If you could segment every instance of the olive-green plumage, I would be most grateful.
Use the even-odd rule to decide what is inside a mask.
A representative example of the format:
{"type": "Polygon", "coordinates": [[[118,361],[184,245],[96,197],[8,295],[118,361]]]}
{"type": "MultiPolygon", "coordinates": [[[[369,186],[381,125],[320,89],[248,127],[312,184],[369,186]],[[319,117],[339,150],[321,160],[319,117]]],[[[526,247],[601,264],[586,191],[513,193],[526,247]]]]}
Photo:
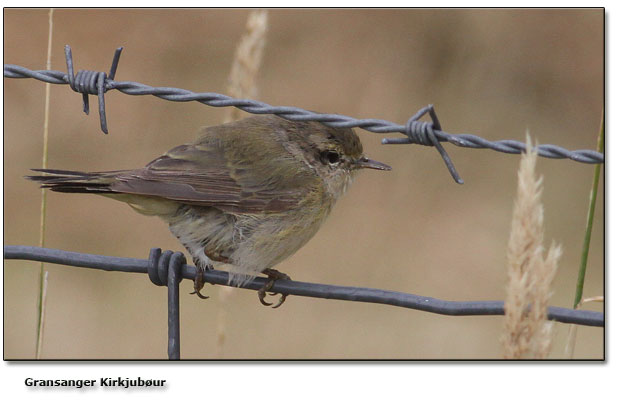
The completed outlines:
{"type": "Polygon", "coordinates": [[[361,141],[351,129],[331,128],[317,122],[293,122],[271,115],[264,115],[203,129],[196,141],[173,148],[141,169],[91,173],[56,170],[38,170],[50,175],[27,177],[42,183],[42,187],[61,192],[96,193],[125,202],[142,214],[159,216],[168,223],[172,232],[188,250],[197,265],[204,268],[212,261],[231,264],[231,281],[236,284],[249,281],[262,271],[275,265],[294,253],[316,233],[337,199],[344,193],[355,171],[362,167],[389,170],[387,165],[364,158],[361,141]]]}

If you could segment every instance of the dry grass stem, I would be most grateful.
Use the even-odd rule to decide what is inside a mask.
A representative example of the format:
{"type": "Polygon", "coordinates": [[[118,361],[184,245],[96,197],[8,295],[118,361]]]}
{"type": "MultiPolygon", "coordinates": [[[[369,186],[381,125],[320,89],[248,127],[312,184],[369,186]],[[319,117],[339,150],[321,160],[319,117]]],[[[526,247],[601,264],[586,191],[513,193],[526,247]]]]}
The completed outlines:
{"type": "MultiPolygon", "coordinates": [[[[40,263],[39,282],[38,310],[37,327],[36,358],[39,359],[42,351],[45,305],[47,278],[48,272],[45,272],[43,262],[40,263]]],[[[42,168],[47,168],[49,135],[50,93],[51,84],[46,82],[45,88],[44,124],[43,131],[43,145],[42,168]]],[[[44,248],[45,244],[46,214],[46,190],[42,188],[41,193],[40,222],[39,239],[39,246],[44,248]]],[[[50,8],[48,15],[48,37],[46,65],[46,70],[51,70],[51,57],[53,24],[53,15],[54,9],[50,8]]]]}
{"type": "Polygon", "coordinates": [[[40,322],[38,330],[36,354],[36,360],[41,358],[43,338],[45,322],[46,302],[46,298],[48,286],[48,280],[49,272],[45,270],[42,280],[42,289],[40,311],[40,322]]]}
{"type": "MultiPolygon", "coordinates": [[[[575,343],[577,331],[577,325],[571,324],[568,333],[568,337],[566,343],[565,352],[566,358],[572,359],[574,356],[575,343]]],[[[593,302],[604,302],[604,296],[595,296],[593,297],[583,298],[576,307],[576,309],[580,308],[583,304],[593,302]]]]}
{"type": "Polygon", "coordinates": [[[507,254],[508,268],[508,281],[505,305],[505,321],[502,341],[504,348],[504,357],[508,359],[542,359],[548,357],[552,338],[551,333],[552,323],[547,321],[547,309],[551,291],[551,284],[556,274],[558,261],[561,255],[561,248],[552,243],[545,259],[543,255],[543,208],[541,203],[542,179],[535,176],[535,167],[538,153],[532,149],[531,142],[527,135],[527,151],[522,156],[518,174],[518,191],[515,203],[511,230],[507,254]]]}
{"type": "MultiPolygon", "coordinates": [[[[229,77],[228,95],[238,98],[255,98],[257,94],[256,78],[262,61],[268,23],[267,10],[253,10],[248,17],[245,32],[237,48],[229,77]]],[[[217,318],[216,341],[216,349],[215,354],[216,358],[223,358],[226,335],[227,305],[234,289],[230,287],[219,287],[218,296],[219,305],[217,318]]],[[[242,118],[243,111],[236,108],[226,108],[226,113],[223,122],[230,122],[242,118]]]]}
{"type": "Polygon", "coordinates": [[[604,296],[595,296],[593,297],[583,298],[579,303],[577,308],[581,306],[586,303],[595,302],[604,302],[604,296]]]}
{"type": "Polygon", "coordinates": [[[230,287],[221,286],[218,290],[218,307],[216,327],[216,343],[215,358],[222,359],[224,354],[226,339],[227,306],[234,289],[230,287]]]}

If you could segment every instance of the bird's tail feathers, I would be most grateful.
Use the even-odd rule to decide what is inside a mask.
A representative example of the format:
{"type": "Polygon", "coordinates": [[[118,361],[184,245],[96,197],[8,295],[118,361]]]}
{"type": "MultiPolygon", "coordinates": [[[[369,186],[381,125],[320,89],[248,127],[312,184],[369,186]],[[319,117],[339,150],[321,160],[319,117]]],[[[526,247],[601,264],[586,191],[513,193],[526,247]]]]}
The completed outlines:
{"type": "Polygon", "coordinates": [[[51,169],[32,169],[32,171],[41,172],[45,175],[27,176],[25,178],[41,183],[41,188],[47,188],[53,191],[59,192],[76,193],[111,193],[115,192],[109,187],[115,180],[115,175],[119,172],[84,172],[63,170],[51,169]]]}

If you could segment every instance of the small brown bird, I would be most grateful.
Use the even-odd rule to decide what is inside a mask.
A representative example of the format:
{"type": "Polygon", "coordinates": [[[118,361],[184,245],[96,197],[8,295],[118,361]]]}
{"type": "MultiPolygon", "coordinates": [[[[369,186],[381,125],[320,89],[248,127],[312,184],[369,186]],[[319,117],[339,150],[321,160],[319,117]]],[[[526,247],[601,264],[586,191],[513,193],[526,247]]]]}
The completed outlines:
{"type": "MultiPolygon", "coordinates": [[[[54,191],[72,193],[94,193],[125,202],[141,214],[158,216],[168,223],[171,231],[190,253],[196,266],[202,271],[216,264],[230,264],[230,283],[238,286],[250,281],[260,273],[267,274],[269,281],[257,294],[264,305],[273,305],[263,299],[276,279],[290,279],[287,275],[271,268],[293,254],[314,236],[337,200],[345,191],[357,171],[363,168],[390,170],[388,165],[365,158],[360,140],[352,129],[329,127],[317,122],[292,122],[273,115],[262,115],[204,129],[194,142],[177,146],[140,169],[102,172],[85,172],[44,169],[33,169],[50,175],[27,177],[54,191]]],[[[203,285],[203,278],[199,275],[195,282],[195,293],[204,298],[199,292],[203,285]]],[[[280,306],[285,298],[284,294],[274,307],[280,306]]]]}

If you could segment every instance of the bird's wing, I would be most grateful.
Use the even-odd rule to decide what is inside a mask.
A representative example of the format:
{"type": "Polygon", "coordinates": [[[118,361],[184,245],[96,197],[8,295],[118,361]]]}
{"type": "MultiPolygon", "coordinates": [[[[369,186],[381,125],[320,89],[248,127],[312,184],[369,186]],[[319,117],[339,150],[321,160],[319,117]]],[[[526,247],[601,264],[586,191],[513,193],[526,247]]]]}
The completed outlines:
{"type": "Polygon", "coordinates": [[[293,168],[294,164],[290,157],[284,157],[276,163],[266,159],[267,153],[263,155],[254,155],[249,160],[244,156],[221,149],[214,144],[204,142],[178,146],[150,163],[143,169],[122,172],[114,177],[116,181],[109,187],[115,192],[154,196],[190,204],[215,207],[222,210],[241,213],[280,212],[296,208],[307,192],[316,189],[310,185],[312,172],[301,170],[290,179],[289,168],[293,168]]]}

